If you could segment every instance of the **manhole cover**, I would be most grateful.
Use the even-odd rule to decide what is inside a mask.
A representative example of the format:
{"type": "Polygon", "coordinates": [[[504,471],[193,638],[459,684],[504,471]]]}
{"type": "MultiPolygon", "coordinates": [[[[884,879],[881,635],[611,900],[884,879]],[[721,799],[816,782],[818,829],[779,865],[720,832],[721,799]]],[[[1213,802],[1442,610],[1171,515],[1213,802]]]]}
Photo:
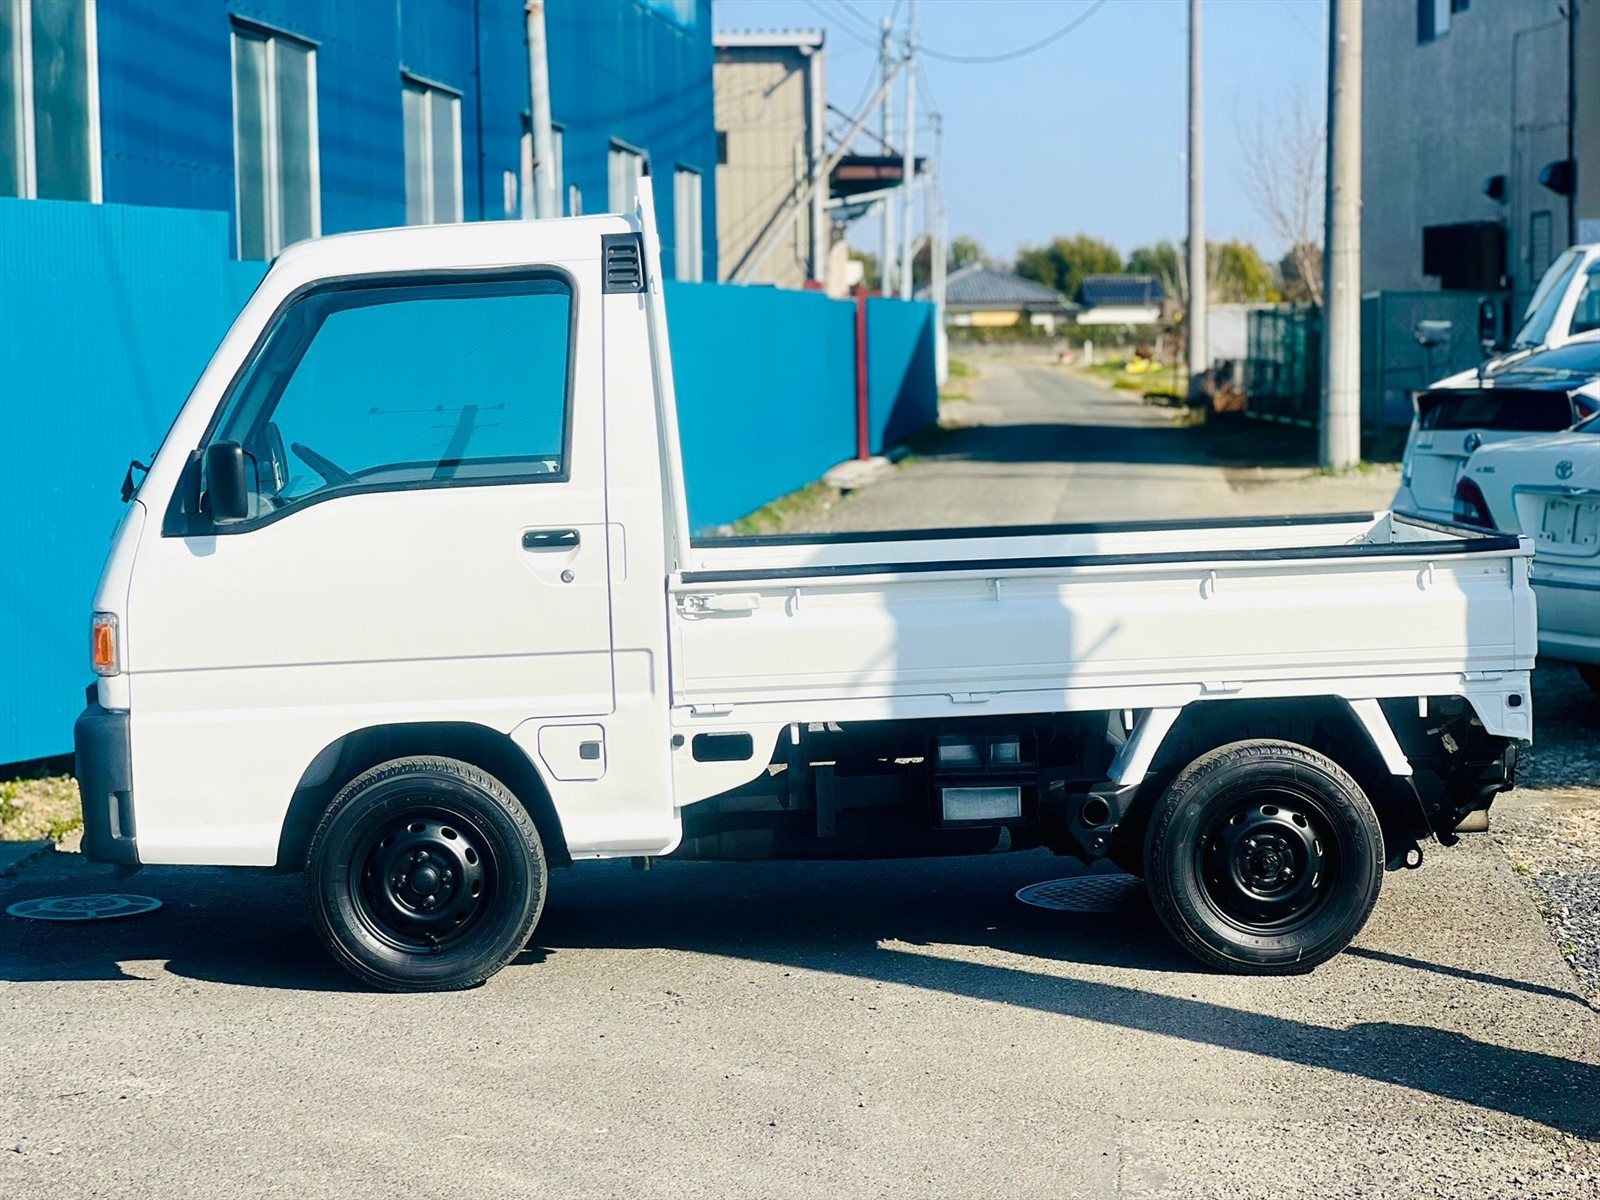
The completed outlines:
{"type": "Polygon", "coordinates": [[[1146,902],[1146,894],[1142,880],[1130,875],[1115,874],[1082,876],[1036,883],[1020,889],[1015,895],[1018,900],[1033,906],[1056,911],[1103,914],[1135,911],[1146,902]]]}
{"type": "Polygon", "coordinates": [[[89,895],[46,897],[27,900],[12,905],[5,910],[10,915],[27,919],[57,921],[77,921],[100,920],[136,915],[152,911],[161,906],[161,900],[152,897],[122,894],[89,895]]]}

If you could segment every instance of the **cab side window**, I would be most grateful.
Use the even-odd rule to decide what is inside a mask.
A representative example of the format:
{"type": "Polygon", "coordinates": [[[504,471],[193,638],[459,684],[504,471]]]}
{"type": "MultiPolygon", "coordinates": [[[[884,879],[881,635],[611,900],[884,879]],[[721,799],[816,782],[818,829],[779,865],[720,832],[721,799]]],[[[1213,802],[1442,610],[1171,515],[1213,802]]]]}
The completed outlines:
{"type": "Polygon", "coordinates": [[[227,402],[210,442],[242,446],[249,484],[248,515],[231,528],[250,528],[296,507],[345,494],[428,487],[564,481],[567,477],[572,292],[566,279],[547,276],[515,280],[347,286],[312,292],[285,308],[227,402]]]}
{"type": "Polygon", "coordinates": [[[1600,273],[1591,272],[1588,277],[1583,290],[1578,299],[1571,323],[1571,332],[1575,334],[1600,329],[1600,273]]]}

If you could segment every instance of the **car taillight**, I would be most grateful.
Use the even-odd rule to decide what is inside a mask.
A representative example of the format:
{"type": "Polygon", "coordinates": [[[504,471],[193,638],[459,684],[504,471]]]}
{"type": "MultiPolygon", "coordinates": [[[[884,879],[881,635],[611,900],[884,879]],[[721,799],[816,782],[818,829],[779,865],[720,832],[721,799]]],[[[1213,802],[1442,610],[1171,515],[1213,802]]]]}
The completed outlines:
{"type": "Polygon", "coordinates": [[[114,676],[120,672],[120,660],[117,616],[110,613],[95,613],[93,617],[91,639],[93,670],[99,676],[114,676]]]}
{"type": "Polygon", "coordinates": [[[1489,529],[1494,529],[1495,525],[1485,498],[1480,488],[1470,478],[1462,478],[1457,482],[1454,494],[1453,515],[1455,521],[1462,524],[1489,529]]]}

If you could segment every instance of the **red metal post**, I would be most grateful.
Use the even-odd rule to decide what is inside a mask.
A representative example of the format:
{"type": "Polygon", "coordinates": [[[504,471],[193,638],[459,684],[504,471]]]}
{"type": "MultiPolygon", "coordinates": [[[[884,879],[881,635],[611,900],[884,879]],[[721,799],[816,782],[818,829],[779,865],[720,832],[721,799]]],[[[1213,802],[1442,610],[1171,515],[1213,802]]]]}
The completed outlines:
{"type": "Polygon", "coordinates": [[[868,377],[867,311],[868,295],[865,287],[857,286],[854,291],[856,306],[855,348],[856,352],[857,460],[867,460],[870,456],[868,401],[869,396],[868,377]]]}

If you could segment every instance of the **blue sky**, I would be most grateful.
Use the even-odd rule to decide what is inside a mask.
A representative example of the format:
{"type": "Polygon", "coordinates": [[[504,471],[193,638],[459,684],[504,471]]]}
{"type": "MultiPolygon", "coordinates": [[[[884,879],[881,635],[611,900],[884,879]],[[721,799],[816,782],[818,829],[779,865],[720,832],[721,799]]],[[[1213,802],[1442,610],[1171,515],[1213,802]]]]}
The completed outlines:
{"type": "MultiPolygon", "coordinates": [[[[944,115],[944,175],[951,234],[974,234],[991,254],[1008,260],[1019,246],[1078,231],[1104,237],[1125,253],[1137,245],[1184,235],[1186,186],[1187,0],[1110,0],[1074,31],[1037,53],[998,65],[961,65],[924,59],[927,91],[944,115]]],[[[1282,250],[1252,207],[1240,168],[1242,133],[1300,94],[1317,114],[1325,107],[1327,0],[1204,0],[1203,23],[1208,237],[1250,239],[1275,258],[1282,250]]],[[[876,68],[876,42],[860,17],[874,26],[895,7],[893,0],[713,0],[717,29],[825,28],[826,33],[829,101],[853,112],[876,68]]],[[[1012,50],[1048,35],[1088,9],[1093,0],[919,0],[919,37],[925,46],[950,54],[978,55],[1012,50]]],[[[852,229],[851,242],[875,251],[878,221],[871,217],[852,229]]],[[[899,4],[897,41],[904,32],[906,5],[899,4]]]]}

